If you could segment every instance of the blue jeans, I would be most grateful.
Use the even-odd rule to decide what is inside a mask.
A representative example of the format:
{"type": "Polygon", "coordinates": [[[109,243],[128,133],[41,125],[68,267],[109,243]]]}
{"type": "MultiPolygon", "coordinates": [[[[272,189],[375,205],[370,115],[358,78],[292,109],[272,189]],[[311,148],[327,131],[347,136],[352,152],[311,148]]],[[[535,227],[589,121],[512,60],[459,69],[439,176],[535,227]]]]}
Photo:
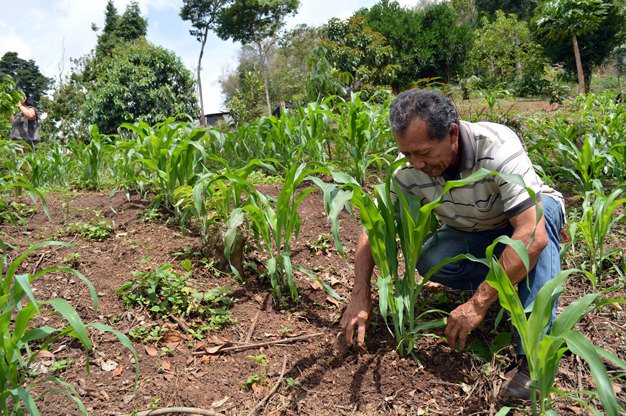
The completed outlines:
{"type": "MultiPolygon", "coordinates": [[[[426,242],[422,250],[417,267],[418,272],[423,275],[443,260],[464,253],[468,253],[480,258],[484,258],[486,249],[496,238],[502,235],[512,236],[513,229],[511,225],[502,229],[477,232],[466,232],[444,225],[426,242]]],[[[528,276],[518,284],[518,293],[523,306],[526,307],[533,302],[542,286],[560,272],[560,241],[559,236],[564,220],[560,205],[557,201],[546,195],[542,195],[544,213],[546,228],[549,240],[548,244],[540,255],[535,266],[530,272],[528,276]]],[[[467,260],[463,260],[455,263],[449,263],[430,278],[433,281],[455,289],[468,290],[475,290],[484,280],[489,270],[485,265],[467,260]]],[[[494,252],[498,257],[502,252],[505,246],[499,243],[494,252]]],[[[556,310],[557,306],[555,301],[552,312],[550,327],[556,316],[556,310]]],[[[517,354],[524,354],[519,341],[517,345],[517,354]]]]}

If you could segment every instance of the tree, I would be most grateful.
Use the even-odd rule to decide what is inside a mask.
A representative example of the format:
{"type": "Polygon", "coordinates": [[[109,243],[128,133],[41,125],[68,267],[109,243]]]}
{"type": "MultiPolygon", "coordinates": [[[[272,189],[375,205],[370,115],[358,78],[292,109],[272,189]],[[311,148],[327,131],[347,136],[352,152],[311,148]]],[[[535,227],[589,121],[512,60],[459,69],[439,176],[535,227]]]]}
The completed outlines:
{"type": "Polygon", "coordinates": [[[567,38],[571,39],[578,78],[578,91],[581,95],[586,92],[584,72],[578,42],[578,36],[589,34],[598,30],[601,24],[607,17],[608,4],[601,0],[548,0],[541,3],[534,11],[534,24],[538,35],[548,42],[567,38]]]}
{"type": "MultiPolygon", "coordinates": [[[[589,92],[594,68],[603,64],[614,49],[626,41],[626,33],[623,29],[626,25],[625,11],[619,1],[610,1],[606,18],[596,31],[578,37],[578,43],[585,83],[585,92],[589,92]]],[[[555,63],[560,63],[571,79],[575,80],[577,76],[577,67],[570,39],[565,38],[548,42],[544,39],[542,43],[545,54],[555,63]]]]}
{"type": "MultiPolygon", "coordinates": [[[[298,25],[291,30],[285,32],[278,38],[272,40],[273,45],[267,54],[270,70],[269,74],[270,98],[272,102],[290,103],[303,102],[307,97],[306,83],[308,72],[308,62],[314,48],[319,42],[319,29],[305,25],[298,25]]],[[[228,101],[237,94],[237,90],[244,85],[252,85],[248,73],[253,72],[258,72],[258,78],[263,80],[261,73],[256,69],[262,67],[263,57],[259,56],[257,49],[250,45],[244,45],[239,56],[237,68],[232,71],[224,73],[220,78],[222,93],[226,96],[228,101]]],[[[264,86],[262,82],[262,92],[264,92],[264,86]]]]}
{"type": "Polygon", "coordinates": [[[448,4],[436,4],[421,8],[410,10],[402,7],[395,1],[383,0],[369,9],[361,9],[355,14],[365,17],[368,27],[384,36],[385,44],[391,47],[392,64],[396,65],[392,89],[397,92],[421,78],[441,77],[448,82],[462,70],[464,61],[471,44],[471,26],[458,23],[458,16],[448,4]]]}
{"type": "Polygon", "coordinates": [[[204,109],[201,78],[202,61],[204,50],[208,36],[209,30],[215,30],[219,14],[228,2],[228,0],[183,0],[183,6],[180,11],[179,15],[183,20],[191,22],[193,28],[189,31],[201,44],[197,68],[197,78],[198,92],[201,114],[201,125],[205,126],[204,109]]]}
{"type": "Polygon", "coordinates": [[[132,0],[128,5],[124,13],[121,17],[117,26],[117,36],[123,41],[131,41],[146,36],[147,30],[147,20],[141,16],[141,13],[139,5],[136,0],[132,0]]]}
{"type": "Polygon", "coordinates": [[[521,77],[540,79],[545,60],[540,46],[533,42],[528,24],[524,21],[520,21],[515,14],[506,14],[498,9],[495,20],[491,22],[484,16],[482,20],[482,27],[476,30],[473,47],[471,49],[468,60],[471,64],[472,72],[479,74],[486,84],[492,86],[501,83],[510,84],[521,77]]]}
{"type": "Polygon", "coordinates": [[[142,37],[132,42],[124,42],[112,50],[111,57],[98,63],[95,81],[87,86],[88,94],[83,110],[83,119],[88,124],[97,124],[101,131],[107,134],[115,132],[121,123],[141,120],[151,123],[162,121],[168,117],[182,113],[197,114],[197,103],[194,93],[194,84],[191,74],[184,66],[178,57],[163,48],[153,45],[142,37]]]}
{"type": "Polygon", "coordinates": [[[0,79],[3,74],[11,77],[15,83],[15,87],[31,97],[35,104],[39,102],[42,96],[48,89],[52,83],[52,79],[45,77],[40,71],[34,60],[26,60],[19,58],[17,52],[6,52],[0,59],[0,79]]]}
{"type": "Polygon", "coordinates": [[[235,0],[223,8],[218,17],[216,32],[219,37],[224,40],[230,39],[240,42],[244,45],[250,44],[255,45],[258,53],[262,60],[262,69],[268,115],[272,109],[270,98],[269,71],[270,73],[268,54],[273,46],[275,36],[284,24],[284,19],[287,15],[294,14],[299,6],[299,0],[235,0]]]}
{"type": "Polygon", "coordinates": [[[501,10],[506,14],[516,14],[519,20],[527,21],[532,17],[533,11],[537,5],[538,0],[475,0],[475,6],[481,18],[483,17],[492,18],[495,14],[497,10],[501,10]]]}
{"type": "Polygon", "coordinates": [[[394,51],[382,34],[370,28],[365,17],[359,15],[355,15],[346,20],[335,18],[330,19],[322,29],[322,39],[321,46],[326,49],[328,61],[341,72],[350,74],[352,81],[351,89],[356,91],[379,86],[388,86],[394,84],[396,73],[401,67],[394,58],[394,51]]]}
{"type": "MultiPolygon", "coordinates": [[[[105,23],[102,32],[98,37],[98,41],[96,47],[96,58],[101,59],[111,55],[112,50],[121,42],[134,40],[145,36],[147,32],[147,20],[142,17],[138,3],[134,0],[129,3],[123,15],[120,16],[112,0],[108,0],[105,12],[105,23]]],[[[92,30],[97,31],[98,27],[92,24],[92,30]]]]}

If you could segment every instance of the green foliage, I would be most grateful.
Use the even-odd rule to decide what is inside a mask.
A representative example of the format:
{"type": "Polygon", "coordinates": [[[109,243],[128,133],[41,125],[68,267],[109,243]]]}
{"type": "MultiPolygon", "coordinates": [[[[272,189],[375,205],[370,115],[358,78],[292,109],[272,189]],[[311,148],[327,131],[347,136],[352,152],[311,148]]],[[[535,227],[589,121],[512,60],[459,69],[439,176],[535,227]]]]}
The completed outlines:
{"type": "Polygon", "coordinates": [[[24,94],[15,88],[15,83],[11,77],[4,75],[0,75],[0,139],[8,139],[11,131],[11,125],[9,120],[9,116],[18,112],[17,104],[24,99],[24,94]]]}
{"type": "Polygon", "coordinates": [[[197,106],[194,90],[194,84],[191,74],[173,53],[152,44],[142,37],[132,42],[124,42],[112,49],[111,56],[95,62],[94,81],[86,85],[88,93],[82,112],[82,117],[87,124],[96,124],[103,133],[109,134],[115,132],[120,124],[137,120],[152,123],[160,122],[182,113],[197,114],[197,106]]]}
{"type": "MultiPolygon", "coordinates": [[[[309,102],[319,102],[325,97],[336,95],[343,96],[346,90],[344,85],[341,81],[336,69],[334,69],[326,57],[327,51],[323,46],[316,46],[312,51],[308,61],[309,67],[306,80],[306,88],[307,98],[309,102]]],[[[345,72],[348,76],[348,82],[352,77],[349,72],[345,72]]]]}
{"type": "Polygon", "coordinates": [[[276,0],[271,2],[260,0],[233,0],[226,6],[222,10],[218,18],[218,25],[216,32],[219,37],[224,40],[232,39],[234,41],[238,41],[244,44],[257,43],[264,39],[274,36],[282,26],[284,17],[295,14],[299,6],[299,0],[276,0]]]}
{"type": "MultiPolygon", "coordinates": [[[[541,47],[533,41],[527,23],[518,19],[514,14],[506,15],[500,10],[495,13],[495,19],[491,22],[485,17],[481,20],[482,27],[478,28],[474,35],[474,42],[468,57],[468,63],[473,73],[480,73],[483,80],[488,88],[504,83],[508,85],[518,80],[525,79],[540,78],[543,68],[545,59],[542,54],[541,47]]],[[[537,90],[528,92],[537,93],[537,90]]]]}
{"type": "Polygon", "coordinates": [[[388,155],[395,150],[391,137],[392,137],[390,127],[385,116],[388,112],[388,107],[382,106],[370,105],[362,101],[359,94],[351,94],[351,99],[337,105],[339,130],[340,134],[335,141],[336,151],[350,161],[348,171],[361,185],[365,184],[370,166],[376,165],[379,171],[383,171],[383,166],[388,166],[390,157],[388,155]]]}
{"type": "Polygon", "coordinates": [[[618,208],[624,206],[626,200],[623,196],[624,190],[620,188],[614,189],[609,195],[605,195],[602,187],[598,186],[595,190],[586,192],[582,205],[582,211],[579,218],[570,224],[570,233],[573,248],[578,240],[578,235],[582,235],[582,246],[589,256],[589,270],[593,279],[599,281],[605,260],[610,259],[618,250],[606,248],[606,240],[614,226],[618,225],[624,221],[626,214],[623,210],[617,213],[618,208]]]}
{"type": "MultiPolygon", "coordinates": [[[[96,55],[97,59],[102,59],[111,55],[113,50],[120,42],[126,42],[145,37],[147,30],[147,20],[141,16],[139,5],[137,1],[133,0],[128,4],[124,13],[120,17],[112,0],[108,0],[105,12],[105,21],[103,31],[98,37],[98,41],[96,47],[96,55]]],[[[91,26],[93,27],[95,32],[95,26],[91,26]]]]}
{"type": "Polygon", "coordinates": [[[181,275],[172,269],[173,265],[166,263],[151,271],[134,273],[135,279],[122,285],[116,292],[128,306],[139,306],[147,308],[153,316],[165,316],[172,315],[193,320],[192,327],[193,335],[200,338],[205,332],[219,329],[233,322],[228,309],[234,302],[229,296],[232,292],[233,288],[219,286],[202,292],[190,285],[190,272],[181,275]]]}
{"type": "MultiPolygon", "coordinates": [[[[293,301],[298,301],[298,291],[294,279],[293,269],[295,268],[306,275],[317,280],[333,296],[338,298],[337,294],[324,282],[307,269],[293,264],[291,257],[291,245],[293,240],[298,238],[301,222],[298,208],[303,201],[315,188],[308,188],[300,189],[302,185],[320,170],[308,168],[306,162],[299,165],[294,164],[286,173],[282,189],[276,199],[267,196],[257,190],[249,196],[248,203],[232,210],[227,226],[228,227],[225,238],[225,255],[230,262],[231,251],[235,243],[236,230],[243,224],[246,219],[250,222],[255,238],[259,246],[268,256],[265,262],[266,273],[270,280],[273,295],[276,302],[280,301],[287,290],[293,301]]],[[[231,267],[236,275],[240,274],[235,268],[231,267]]]]}
{"type": "Polygon", "coordinates": [[[396,93],[406,88],[420,78],[439,77],[448,82],[461,73],[472,41],[471,27],[466,24],[459,24],[457,14],[448,3],[432,4],[422,8],[404,8],[394,1],[385,1],[375,5],[369,9],[361,9],[356,15],[365,17],[370,28],[384,37],[386,45],[391,46],[394,68],[394,78],[390,84],[396,93]]]}
{"type": "MultiPolygon", "coordinates": [[[[49,349],[54,342],[67,336],[74,338],[90,353],[93,347],[88,335],[88,327],[114,334],[123,346],[133,354],[136,365],[136,381],[138,376],[138,358],[135,351],[127,337],[111,327],[97,323],[93,323],[85,325],[74,308],[64,299],[54,298],[43,302],[36,298],[31,284],[40,277],[48,273],[59,272],[71,273],[87,285],[94,309],[97,310],[97,296],[93,285],[78,271],[64,267],[51,267],[32,273],[18,274],[19,267],[29,255],[44,247],[53,246],[67,246],[67,244],[56,242],[44,242],[32,246],[9,262],[6,243],[0,241],[3,252],[0,262],[1,277],[0,288],[0,354],[0,413],[4,415],[41,414],[35,402],[50,392],[60,392],[70,398],[77,406],[82,414],[86,415],[87,411],[74,387],[58,378],[56,374],[45,378],[37,383],[30,384],[31,366],[38,355],[36,351],[49,349]],[[37,322],[36,318],[51,311],[66,323],[66,327],[58,328],[47,325],[33,327],[37,322]],[[50,383],[55,386],[42,391],[39,387],[36,397],[31,394],[31,388],[42,383],[50,383]]],[[[61,364],[57,363],[57,371],[63,371],[61,364]]]]}
{"type": "Polygon", "coordinates": [[[40,71],[34,60],[26,60],[19,58],[17,52],[6,52],[0,59],[0,78],[4,75],[10,76],[15,83],[15,87],[31,97],[34,104],[38,103],[42,96],[52,83],[52,79],[45,77],[40,71]]]}
{"type": "Polygon", "coordinates": [[[68,224],[65,228],[65,232],[69,234],[78,234],[83,238],[90,241],[96,241],[101,242],[109,238],[113,231],[111,223],[105,220],[97,220],[99,221],[87,222],[77,222],[68,224]]]}
{"type": "Polygon", "coordinates": [[[252,122],[260,117],[263,113],[263,81],[259,72],[247,71],[240,77],[240,87],[236,90],[235,94],[228,99],[226,103],[226,107],[229,111],[236,125],[252,122]]]}
{"type": "Polygon", "coordinates": [[[151,206],[161,206],[174,214],[176,218],[180,218],[179,199],[175,194],[178,188],[184,186],[194,186],[203,171],[206,153],[202,143],[204,131],[198,128],[193,128],[188,122],[176,122],[174,118],[169,118],[152,126],[144,122],[137,122],[133,124],[125,123],[120,126],[120,132],[130,132],[132,136],[127,144],[121,145],[129,157],[122,162],[125,181],[130,185],[139,183],[150,182],[155,188],[156,195],[151,206]]]}
{"type": "MultiPolygon", "coordinates": [[[[563,290],[563,283],[574,270],[562,271],[542,287],[532,305],[531,312],[528,316],[509,278],[501,265],[493,255],[493,251],[497,243],[506,243],[513,248],[524,262],[527,268],[529,263],[527,249],[522,243],[505,236],[497,238],[487,250],[486,259],[482,262],[490,268],[486,281],[498,291],[500,304],[511,314],[511,320],[518,332],[528,363],[531,381],[531,398],[533,415],[537,414],[537,402],[540,414],[553,414],[551,393],[565,394],[553,386],[559,363],[564,353],[569,349],[575,354],[579,355],[589,365],[596,388],[596,393],[608,415],[617,415],[620,407],[613,392],[612,384],[601,358],[607,359],[622,369],[626,369],[626,363],[607,351],[593,345],[578,331],[573,328],[585,315],[594,309],[592,305],[599,298],[599,293],[594,293],[584,296],[565,307],[557,317],[550,330],[549,323],[553,304],[563,290]]],[[[597,413],[586,401],[579,401],[590,411],[597,413]]]]}
{"type": "Polygon", "coordinates": [[[339,71],[349,73],[352,81],[351,88],[356,91],[367,85],[389,85],[395,80],[395,72],[399,66],[394,63],[393,49],[386,44],[384,36],[368,27],[366,19],[360,16],[354,16],[345,21],[335,18],[330,19],[322,29],[322,45],[326,51],[326,58],[339,71]]]}

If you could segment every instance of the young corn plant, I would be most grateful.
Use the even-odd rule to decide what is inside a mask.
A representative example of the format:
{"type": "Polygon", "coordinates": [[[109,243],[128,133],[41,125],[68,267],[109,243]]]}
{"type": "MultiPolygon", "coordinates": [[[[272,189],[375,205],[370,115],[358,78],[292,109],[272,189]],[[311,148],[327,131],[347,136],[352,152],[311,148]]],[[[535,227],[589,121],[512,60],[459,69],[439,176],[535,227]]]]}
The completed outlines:
{"type": "Polygon", "coordinates": [[[94,307],[97,311],[97,294],[92,284],[78,271],[65,267],[51,267],[32,273],[19,273],[20,266],[27,257],[38,249],[49,246],[68,246],[69,244],[57,242],[44,242],[32,246],[9,263],[7,253],[7,246],[0,240],[3,253],[0,259],[0,365],[0,415],[22,415],[25,411],[33,415],[40,415],[35,399],[51,392],[62,393],[75,403],[83,415],[87,415],[87,411],[74,387],[54,375],[30,382],[31,366],[41,350],[49,349],[53,342],[63,337],[69,336],[76,339],[90,353],[93,349],[88,333],[89,328],[112,333],[134,355],[136,368],[135,385],[138,379],[138,358],[128,338],[123,334],[109,326],[98,323],[84,324],[75,309],[64,299],[56,298],[45,301],[41,301],[36,298],[31,285],[33,281],[48,273],[55,272],[65,272],[73,274],[87,285],[94,307]],[[45,325],[33,328],[33,319],[51,309],[68,324],[61,329],[45,325]],[[54,386],[35,396],[31,392],[33,387],[50,383],[54,386]]]}
{"type": "Polygon", "coordinates": [[[271,160],[261,161],[256,159],[249,162],[245,167],[238,169],[224,168],[221,173],[211,173],[202,175],[194,186],[184,185],[175,190],[174,195],[177,199],[176,206],[181,206],[181,226],[184,230],[189,220],[193,220],[198,228],[203,245],[214,240],[215,232],[214,224],[226,224],[233,209],[242,207],[246,202],[246,196],[254,193],[257,189],[247,179],[248,175],[254,171],[260,169],[276,172],[271,162],[277,162],[271,160]]]}
{"type": "Polygon", "coordinates": [[[339,129],[335,144],[339,153],[346,155],[349,162],[348,173],[354,177],[359,184],[364,185],[371,166],[376,166],[380,172],[385,167],[389,166],[390,155],[395,151],[395,147],[391,144],[391,134],[386,115],[388,112],[386,106],[370,106],[361,100],[359,94],[353,94],[350,101],[346,101],[338,106],[339,114],[337,118],[339,129]]]}
{"type": "MultiPolygon", "coordinates": [[[[447,259],[420,278],[416,278],[416,267],[422,247],[435,230],[438,224],[432,210],[442,204],[443,196],[452,189],[476,182],[490,175],[497,175],[506,181],[524,185],[521,177],[482,170],[463,179],[447,182],[439,197],[433,201],[421,206],[418,197],[403,192],[395,182],[391,173],[387,177],[385,183],[374,187],[375,196],[371,197],[354,179],[343,175],[334,175],[335,181],[344,184],[339,188],[334,184],[326,184],[318,180],[316,184],[323,190],[325,207],[331,223],[331,230],[336,244],[340,244],[338,233],[338,214],[348,201],[359,210],[361,224],[367,232],[371,251],[379,273],[377,281],[381,316],[387,321],[391,318],[393,325],[393,333],[397,341],[399,353],[403,355],[410,355],[423,330],[445,325],[445,319],[426,321],[421,320],[429,314],[443,312],[436,310],[425,310],[422,294],[424,286],[433,274],[448,262],[458,260],[457,258],[447,259]],[[405,266],[404,275],[400,274],[398,256],[398,240],[405,266]]],[[[406,164],[406,159],[401,159],[392,165],[396,168],[406,164]]]]}
{"type": "MultiPolygon", "coordinates": [[[[578,240],[578,235],[582,236],[583,245],[589,256],[589,267],[590,275],[597,278],[601,275],[604,261],[610,258],[617,250],[606,249],[606,240],[613,227],[623,222],[626,216],[626,212],[622,211],[616,214],[616,210],[626,203],[626,197],[622,197],[625,191],[620,188],[613,190],[609,195],[605,195],[603,187],[596,182],[596,190],[586,192],[579,220],[571,223],[569,228],[573,247],[578,240]]],[[[599,283],[592,280],[593,284],[599,283]]]]}
{"type": "Polygon", "coordinates": [[[101,184],[104,167],[108,165],[106,158],[107,154],[111,151],[112,147],[108,143],[109,138],[105,135],[101,135],[97,126],[92,124],[91,129],[91,140],[86,144],[81,141],[71,141],[69,147],[72,153],[77,159],[79,167],[82,171],[80,175],[80,185],[88,188],[95,189],[99,188],[101,184]]]}
{"type": "Polygon", "coordinates": [[[156,189],[156,195],[152,203],[153,207],[161,204],[177,218],[181,215],[176,204],[177,200],[173,193],[178,187],[186,185],[194,186],[200,174],[204,173],[204,159],[206,155],[202,140],[205,132],[201,129],[191,129],[187,122],[176,122],[174,118],[169,118],[164,121],[151,126],[144,122],[138,122],[134,124],[123,123],[119,129],[127,129],[134,133],[140,144],[135,150],[139,155],[138,161],[143,169],[151,173],[149,180],[156,189]]]}
{"type": "MultiPolygon", "coordinates": [[[[608,415],[617,415],[626,410],[625,406],[617,402],[611,381],[602,360],[607,360],[626,370],[626,362],[607,351],[595,346],[580,333],[574,327],[585,315],[605,303],[598,300],[600,293],[591,293],[573,302],[562,310],[550,329],[549,326],[553,304],[561,293],[567,277],[577,270],[572,269],[561,272],[542,287],[529,310],[525,310],[518,296],[517,292],[499,261],[493,255],[495,247],[498,243],[508,244],[515,250],[528,270],[529,262],[527,247],[521,242],[502,235],[488,247],[485,259],[472,259],[486,265],[490,270],[485,280],[498,291],[500,305],[510,313],[512,323],[517,330],[527,359],[531,382],[531,403],[533,416],[538,414],[556,416],[553,406],[552,394],[568,395],[553,386],[561,358],[568,349],[583,359],[589,366],[596,388],[595,392],[608,415]]],[[[591,413],[600,414],[584,400],[576,400],[591,413]]]]}
{"type": "MultiPolygon", "coordinates": [[[[225,256],[231,261],[231,251],[235,244],[237,230],[247,218],[261,249],[268,254],[268,258],[265,264],[275,301],[279,302],[287,290],[293,302],[298,300],[298,292],[293,273],[294,268],[315,279],[334,297],[339,298],[329,285],[305,268],[292,263],[291,256],[291,242],[299,236],[301,221],[298,208],[303,201],[315,188],[299,189],[301,185],[318,171],[307,167],[306,162],[299,165],[294,165],[287,171],[281,191],[276,200],[257,191],[249,195],[248,202],[242,207],[233,209],[228,222],[228,227],[225,237],[225,256]]],[[[234,274],[239,275],[238,271],[232,267],[234,274]]]]}
{"type": "Polygon", "coordinates": [[[580,148],[576,141],[566,137],[562,137],[558,145],[558,149],[561,153],[565,162],[559,168],[568,176],[580,185],[581,191],[589,191],[593,189],[594,180],[602,179],[604,175],[604,171],[607,167],[612,165],[612,157],[608,150],[601,140],[596,136],[592,134],[585,134],[582,140],[582,145],[580,148]]]}

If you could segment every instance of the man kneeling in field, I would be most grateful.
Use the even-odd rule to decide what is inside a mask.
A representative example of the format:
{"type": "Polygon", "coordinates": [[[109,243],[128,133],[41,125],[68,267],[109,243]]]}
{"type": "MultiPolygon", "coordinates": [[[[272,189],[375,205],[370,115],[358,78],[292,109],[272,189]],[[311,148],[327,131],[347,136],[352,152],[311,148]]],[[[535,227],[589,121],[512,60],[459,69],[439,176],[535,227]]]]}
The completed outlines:
{"type": "MultiPolygon", "coordinates": [[[[394,179],[403,191],[418,196],[424,204],[436,199],[447,181],[464,178],[482,168],[506,174],[518,174],[537,195],[537,202],[543,207],[543,216],[538,220],[534,202],[523,187],[504,181],[500,176],[490,176],[473,184],[454,189],[444,196],[444,203],[434,211],[443,226],[423,245],[417,269],[422,276],[444,259],[466,252],[482,259],[487,248],[498,236],[505,235],[527,244],[531,270],[527,271],[522,261],[511,247],[499,245],[496,251],[500,261],[513,284],[518,284],[519,297],[525,307],[532,303],[541,287],[560,272],[560,246],[559,235],[563,225],[564,207],[562,194],[544,184],[535,171],[517,135],[506,126],[488,122],[472,123],[459,120],[458,112],[449,99],[433,91],[414,89],[401,93],[392,103],[390,111],[391,127],[400,151],[410,164],[394,172],[394,179]]],[[[498,292],[484,281],[488,271],[483,264],[465,260],[455,263],[448,263],[430,279],[452,288],[475,291],[473,296],[449,314],[445,335],[451,347],[465,347],[468,335],[482,322],[490,305],[497,301],[498,292]]],[[[364,230],[359,237],[355,254],[355,278],[351,299],[341,320],[342,332],[349,347],[354,344],[353,335],[356,330],[356,346],[363,349],[365,332],[371,316],[371,278],[374,266],[367,235],[364,230]]],[[[521,358],[519,367],[510,373],[510,380],[505,388],[505,395],[524,400],[529,397],[529,379],[525,360],[521,358]]],[[[524,353],[518,341],[517,352],[522,358],[524,353]]],[[[556,315],[556,303],[552,312],[552,322],[556,315]]]]}

